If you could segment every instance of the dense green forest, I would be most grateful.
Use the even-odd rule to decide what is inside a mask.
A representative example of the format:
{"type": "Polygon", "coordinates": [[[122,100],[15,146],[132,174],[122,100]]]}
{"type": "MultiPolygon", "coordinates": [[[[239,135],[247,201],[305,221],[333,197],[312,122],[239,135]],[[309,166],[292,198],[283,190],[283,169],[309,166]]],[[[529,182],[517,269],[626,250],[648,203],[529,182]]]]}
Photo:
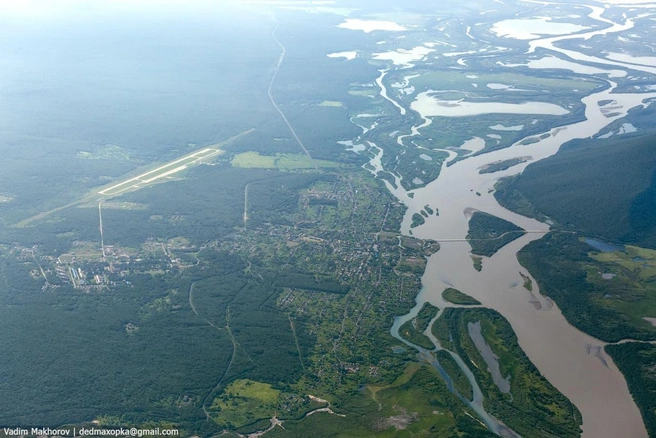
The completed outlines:
{"type": "Polygon", "coordinates": [[[501,185],[495,194],[500,203],[510,209],[525,214],[536,210],[549,217],[559,225],[610,241],[652,248],[656,248],[656,155],[654,151],[656,137],[651,134],[626,138],[618,137],[589,140],[576,140],[568,143],[555,155],[528,166],[522,174],[501,185]]]}
{"type": "MultiPolygon", "coordinates": [[[[0,309],[6,332],[13,336],[3,338],[0,367],[7,378],[0,384],[4,394],[12,394],[0,400],[0,422],[6,424],[48,424],[55,425],[90,420],[99,414],[112,415],[134,424],[163,419],[188,426],[203,419],[200,403],[208,388],[214,385],[228,362],[231,343],[225,332],[218,330],[207,330],[206,324],[189,309],[185,282],[173,275],[154,278],[149,275],[130,276],[130,284],[119,286],[111,293],[83,295],[71,288],[61,287],[54,293],[43,293],[39,281],[30,279],[27,263],[16,263],[12,257],[1,257],[0,262],[6,287],[2,288],[0,309]],[[152,305],[158,300],[165,299],[171,304],[163,308],[152,305]]],[[[213,275],[220,275],[241,267],[241,261],[233,256],[221,257],[222,265],[212,266],[213,275]]],[[[225,282],[224,289],[228,293],[241,286],[238,269],[235,279],[225,282]]],[[[190,272],[186,275],[190,279],[198,273],[190,272]]]]}

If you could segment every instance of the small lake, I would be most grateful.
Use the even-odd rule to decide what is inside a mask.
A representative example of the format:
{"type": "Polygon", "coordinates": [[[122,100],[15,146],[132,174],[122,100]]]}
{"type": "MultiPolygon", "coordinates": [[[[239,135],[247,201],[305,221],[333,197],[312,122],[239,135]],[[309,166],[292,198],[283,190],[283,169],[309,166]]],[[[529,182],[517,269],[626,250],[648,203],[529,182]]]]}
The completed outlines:
{"type": "Polygon", "coordinates": [[[485,340],[482,334],[482,330],[480,320],[474,323],[470,322],[468,324],[468,332],[477,349],[485,361],[492,376],[494,382],[502,393],[510,393],[510,375],[505,378],[501,375],[500,366],[498,360],[498,356],[494,353],[485,340]]]}
{"type": "Polygon", "coordinates": [[[599,251],[604,252],[609,252],[622,251],[626,248],[622,245],[615,245],[603,242],[593,239],[586,238],[584,243],[586,243],[599,251]]]}
{"type": "Polygon", "coordinates": [[[394,22],[388,21],[367,20],[353,19],[346,19],[343,23],[339,24],[338,27],[353,30],[361,30],[367,33],[377,30],[390,31],[405,31],[406,28],[394,22]]]}
{"type": "Polygon", "coordinates": [[[351,60],[357,58],[357,52],[353,51],[348,51],[346,52],[340,52],[328,54],[327,57],[332,58],[344,58],[347,60],[351,60]]]}
{"type": "Polygon", "coordinates": [[[397,354],[404,353],[406,350],[407,349],[401,346],[393,346],[392,349],[393,353],[397,354]]]}

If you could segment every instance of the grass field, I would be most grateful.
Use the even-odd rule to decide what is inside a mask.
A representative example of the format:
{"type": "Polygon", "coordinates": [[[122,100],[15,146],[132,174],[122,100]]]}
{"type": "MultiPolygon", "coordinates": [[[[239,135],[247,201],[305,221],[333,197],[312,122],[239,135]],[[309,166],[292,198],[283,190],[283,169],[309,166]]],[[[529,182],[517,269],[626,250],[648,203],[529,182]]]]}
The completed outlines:
{"type": "Polygon", "coordinates": [[[634,273],[642,280],[656,280],[656,250],[627,245],[624,251],[602,252],[595,252],[590,254],[591,257],[601,262],[608,263],[615,263],[634,273]]]}
{"type": "Polygon", "coordinates": [[[325,168],[331,168],[338,167],[340,163],[324,160],[311,160],[306,154],[290,154],[260,155],[259,153],[250,151],[235,155],[231,162],[232,167],[247,168],[259,168],[284,170],[305,169],[309,169],[314,168],[314,165],[325,168]]]}
{"type": "Polygon", "coordinates": [[[209,411],[213,411],[213,419],[218,423],[233,428],[238,428],[262,419],[270,418],[275,414],[275,410],[279,399],[280,391],[275,389],[269,384],[253,381],[246,379],[242,379],[232,382],[214,401],[209,411]]]}
{"type": "Polygon", "coordinates": [[[376,95],[377,93],[376,89],[372,87],[373,88],[362,89],[358,89],[350,90],[347,92],[351,95],[358,96],[372,97],[376,95]]]}

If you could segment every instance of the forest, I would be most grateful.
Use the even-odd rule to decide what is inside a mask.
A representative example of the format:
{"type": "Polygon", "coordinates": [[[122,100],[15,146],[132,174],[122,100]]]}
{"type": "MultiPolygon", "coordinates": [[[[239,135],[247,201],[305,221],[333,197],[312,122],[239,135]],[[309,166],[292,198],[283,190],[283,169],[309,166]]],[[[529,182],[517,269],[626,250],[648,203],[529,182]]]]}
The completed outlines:
{"type": "Polygon", "coordinates": [[[564,145],[558,153],[551,157],[528,166],[523,173],[498,187],[495,196],[500,203],[513,211],[534,216],[536,210],[550,218],[561,227],[612,242],[625,243],[656,249],[656,156],[653,152],[656,137],[650,134],[589,140],[575,140],[564,145]]]}

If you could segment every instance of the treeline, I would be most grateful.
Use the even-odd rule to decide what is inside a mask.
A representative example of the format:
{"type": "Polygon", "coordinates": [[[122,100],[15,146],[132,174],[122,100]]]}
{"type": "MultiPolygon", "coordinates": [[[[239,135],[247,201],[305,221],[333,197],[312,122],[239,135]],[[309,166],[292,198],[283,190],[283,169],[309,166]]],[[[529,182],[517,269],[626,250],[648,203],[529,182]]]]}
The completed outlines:
{"type": "Polygon", "coordinates": [[[343,295],[347,293],[349,289],[349,285],[340,283],[335,279],[323,274],[314,274],[291,269],[280,272],[273,283],[277,286],[331,293],[343,295]]]}

